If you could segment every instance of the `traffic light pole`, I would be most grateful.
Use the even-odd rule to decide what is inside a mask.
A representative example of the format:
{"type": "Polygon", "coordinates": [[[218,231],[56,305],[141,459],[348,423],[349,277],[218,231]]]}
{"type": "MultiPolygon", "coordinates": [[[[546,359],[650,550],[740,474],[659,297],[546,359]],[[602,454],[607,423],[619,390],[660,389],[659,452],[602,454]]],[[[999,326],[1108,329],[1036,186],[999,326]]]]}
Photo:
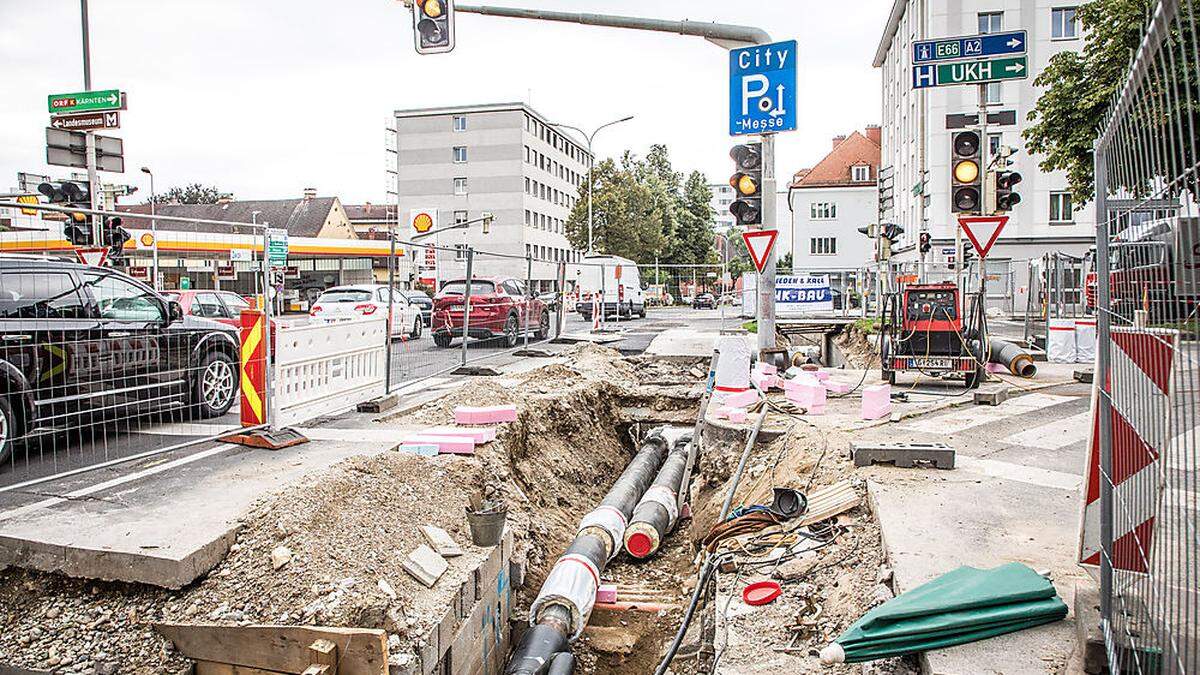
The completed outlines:
{"type": "MultiPolygon", "coordinates": [[[[775,347],[775,279],[777,258],[776,247],[772,245],[759,280],[757,306],[757,343],[761,359],[767,352],[775,347]]],[[[777,217],[775,163],[775,134],[768,133],[761,136],[761,149],[762,183],[760,191],[761,199],[762,229],[777,229],[777,217]]]]}
{"type": "MultiPolygon", "coordinates": [[[[86,167],[88,176],[90,208],[93,212],[99,210],[97,201],[99,189],[99,185],[97,169],[95,136],[93,131],[87,129],[85,136],[86,167]]],[[[92,86],[91,74],[88,0],[80,0],[81,6],[82,41],[84,91],[90,91],[92,86]]],[[[92,241],[95,246],[103,246],[102,233],[102,217],[92,215],[92,241]]]]}

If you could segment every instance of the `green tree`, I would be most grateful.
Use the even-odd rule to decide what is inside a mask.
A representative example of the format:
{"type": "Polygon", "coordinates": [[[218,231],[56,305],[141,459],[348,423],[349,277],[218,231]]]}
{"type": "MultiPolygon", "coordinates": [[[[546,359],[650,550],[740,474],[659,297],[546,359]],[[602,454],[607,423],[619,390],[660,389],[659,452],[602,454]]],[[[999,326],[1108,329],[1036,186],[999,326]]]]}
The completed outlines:
{"type": "Polygon", "coordinates": [[[795,273],[793,266],[793,257],[791,252],[789,251],[777,260],[777,272],[791,274],[795,273]]]}
{"type": "MultiPolygon", "coordinates": [[[[620,166],[610,159],[605,159],[592,170],[595,189],[593,197],[594,249],[601,253],[625,257],[637,261],[653,259],[654,253],[664,247],[665,239],[662,232],[663,206],[651,188],[639,181],[627,161],[620,166]]],[[[586,250],[588,229],[588,193],[592,187],[586,181],[581,187],[579,199],[566,224],[566,235],[575,248],[586,250]]]]}
{"type": "Polygon", "coordinates": [[[705,175],[694,170],[688,177],[682,192],[671,262],[679,264],[698,264],[715,263],[718,258],[714,247],[713,212],[711,207],[712,193],[705,175]]]}
{"type": "Polygon", "coordinates": [[[156,204],[213,204],[223,197],[231,197],[231,194],[225,193],[215,186],[208,186],[197,183],[193,183],[182,187],[176,186],[157,194],[153,197],[156,204]]]}
{"type": "MultiPolygon", "coordinates": [[[[1043,155],[1038,165],[1044,171],[1065,170],[1074,201],[1082,205],[1094,197],[1093,145],[1114,95],[1125,83],[1131,54],[1135,53],[1141,41],[1146,20],[1158,0],[1093,0],[1078,6],[1077,14],[1086,40],[1081,52],[1065,51],[1052,56],[1047,66],[1035,80],[1035,84],[1046,88],[1028,118],[1033,124],[1022,133],[1029,152],[1043,155]]],[[[1129,113],[1145,139],[1176,135],[1178,129],[1200,128],[1196,105],[1200,105],[1200,93],[1187,59],[1167,64],[1153,64],[1154,75],[1146,79],[1139,97],[1153,97],[1159,110],[1151,114],[1143,108],[1132,109],[1129,113]]],[[[1177,49],[1196,45],[1190,22],[1181,22],[1170,33],[1163,49],[1177,49]]],[[[1149,176],[1141,175],[1119,184],[1123,176],[1110,176],[1110,188],[1126,188],[1136,194],[1146,194],[1149,176]]],[[[1188,149],[1180,149],[1187,156],[1180,165],[1191,167],[1193,160],[1188,149]]],[[[1150,173],[1162,176],[1164,167],[1150,168],[1150,173]]]]}
{"type": "Polygon", "coordinates": [[[743,232],[741,228],[734,227],[729,229],[726,235],[728,240],[729,248],[728,263],[727,268],[732,278],[735,279],[754,269],[751,257],[742,236],[743,232]]]}

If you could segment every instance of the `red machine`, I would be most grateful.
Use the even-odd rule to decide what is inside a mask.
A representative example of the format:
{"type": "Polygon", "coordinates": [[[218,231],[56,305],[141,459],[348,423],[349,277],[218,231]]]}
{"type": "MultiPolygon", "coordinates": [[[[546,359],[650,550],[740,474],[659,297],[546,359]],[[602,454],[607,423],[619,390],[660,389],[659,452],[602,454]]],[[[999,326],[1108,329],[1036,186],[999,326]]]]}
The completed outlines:
{"type": "Polygon", "coordinates": [[[960,291],[953,282],[931,284],[911,284],[906,286],[900,294],[891,297],[886,309],[883,324],[884,337],[881,366],[885,379],[894,385],[897,372],[915,371],[927,376],[939,377],[949,373],[963,373],[969,389],[977,387],[982,378],[981,360],[972,354],[969,344],[977,344],[979,328],[964,320],[964,310],[960,291]]]}

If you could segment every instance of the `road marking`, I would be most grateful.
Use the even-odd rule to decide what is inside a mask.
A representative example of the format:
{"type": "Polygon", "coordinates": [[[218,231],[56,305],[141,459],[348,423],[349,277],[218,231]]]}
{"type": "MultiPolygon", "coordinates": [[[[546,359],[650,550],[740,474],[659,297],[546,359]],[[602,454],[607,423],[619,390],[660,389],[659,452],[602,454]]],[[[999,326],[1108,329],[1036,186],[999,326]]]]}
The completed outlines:
{"type": "Polygon", "coordinates": [[[185,457],[168,462],[137,472],[132,473],[71,492],[59,497],[50,498],[0,513],[0,522],[34,511],[50,507],[144,478],[224,452],[236,446],[228,445],[221,445],[185,457]]]}
{"type": "Polygon", "coordinates": [[[955,460],[956,468],[971,471],[993,477],[1050,488],[1079,491],[1083,477],[1074,474],[1001,461],[957,455],[955,460]]]}
{"type": "Polygon", "coordinates": [[[1031,447],[1049,450],[1057,450],[1076,443],[1084,442],[1088,439],[1091,429],[1091,412],[1089,411],[1061,419],[1055,420],[1045,424],[1013,434],[1003,439],[1002,443],[1023,447],[1031,447]]]}
{"type": "Polygon", "coordinates": [[[1004,420],[1008,418],[1067,402],[1073,401],[1077,397],[1063,396],[1041,393],[1034,393],[1010,399],[998,406],[990,407],[971,407],[946,415],[922,418],[901,426],[907,429],[940,435],[954,434],[970,428],[1004,420]]]}
{"type": "MultiPolygon", "coordinates": [[[[303,427],[302,427],[292,427],[312,441],[336,441],[353,442],[357,441],[378,442],[394,442],[399,443],[403,436],[412,432],[413,428],[408,427],[378,428],[303,427]]],[[[185,424],[165,425],[148,430],[143,433],[171,436],[217,436],[232,433],[237,431],[226,426],[209,424],[185,424]]]]}

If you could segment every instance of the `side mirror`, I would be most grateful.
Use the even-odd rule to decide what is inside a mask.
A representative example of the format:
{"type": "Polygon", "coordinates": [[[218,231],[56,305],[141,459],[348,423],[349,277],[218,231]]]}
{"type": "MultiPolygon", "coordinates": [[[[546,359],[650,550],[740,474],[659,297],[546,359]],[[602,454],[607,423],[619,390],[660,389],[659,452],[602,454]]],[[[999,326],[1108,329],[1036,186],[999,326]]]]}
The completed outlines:
{"type": "Polygon", "coordinates": [[[183,308],[179,302],[175,300],[167,300],[168,325],[183,320],[184,316],[183,308]]]}

